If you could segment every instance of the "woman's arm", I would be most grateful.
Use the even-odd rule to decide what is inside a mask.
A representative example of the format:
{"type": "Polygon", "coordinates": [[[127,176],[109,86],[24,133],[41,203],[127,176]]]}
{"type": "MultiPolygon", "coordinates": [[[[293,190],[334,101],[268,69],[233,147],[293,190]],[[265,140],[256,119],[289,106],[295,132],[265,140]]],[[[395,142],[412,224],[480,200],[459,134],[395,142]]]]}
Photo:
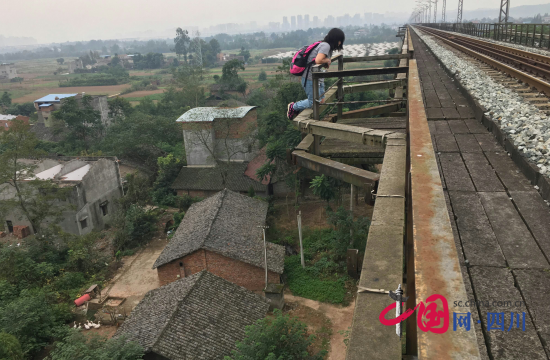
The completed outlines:
{"type": "Polygon", "coordinates": [[[324,64],[328,65],[326,66],[328,69],[331,63],[331,59],[327,55],[322,53],[318,53],[315,59],[315,63],[318,64],[324,64]]]}

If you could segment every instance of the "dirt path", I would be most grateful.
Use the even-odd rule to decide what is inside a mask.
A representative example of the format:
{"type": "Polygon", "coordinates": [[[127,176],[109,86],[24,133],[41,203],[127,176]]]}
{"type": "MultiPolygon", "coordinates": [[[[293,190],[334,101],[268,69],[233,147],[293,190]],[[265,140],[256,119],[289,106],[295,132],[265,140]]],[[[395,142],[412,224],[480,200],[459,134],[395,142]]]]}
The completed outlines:
{"type": "Polygon", "coordinates": [[[152,269],[153,264],[166,245],[167,240],[163,238],[155,238],[142,249],[134,255],[123,258],[124,264],[110,284],[108,291],[108,295],[116,297],[124,297],[126,300],[123,306],[127,309],[128,313],[135,307],[148,291],[159,287],[157,271],[152,269]]]}
{"type": "Polygon", "coordinates": [[[328,357],[328,360],[345,360],[346,354],[346,347],[344,343],[344,336],[338,332],[342,330],[344,331],[351,327],[355,304],[355,299],[350,305],[346,307],[324,303],[291,295],[292,294],[285,293],[285,301],[298,303],[301,305],[309,307],[315,310],[321,311],[325,316],[329,318],[332,324],[332,334],[330,340],[330,349],[328,357]]]}

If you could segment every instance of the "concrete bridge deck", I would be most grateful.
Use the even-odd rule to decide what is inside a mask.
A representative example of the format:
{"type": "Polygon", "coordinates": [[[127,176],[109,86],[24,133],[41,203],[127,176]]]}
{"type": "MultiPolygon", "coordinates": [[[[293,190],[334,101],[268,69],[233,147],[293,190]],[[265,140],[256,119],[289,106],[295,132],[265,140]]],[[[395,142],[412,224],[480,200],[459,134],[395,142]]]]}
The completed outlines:
{"type": "Polygon", "coordinates": [[[547,359],[550,355],[550,307],[546,298],[550,291],[550,210],[534,187],[495,138],[474,116],[474,110],[453,81],[417,36],[413,33],[412,37],[433,146],[436,154],[457,250],[468,298],[463,301],[474,300],[479,303],[470,305],[481,357],[485,359],[547,359]],[[492,317],[491,313],[502,313],[504,317],[504,332],[494,322],[491,327],[500,329],[488,331],[488,320],[492,317]],[[511,314],[525,314],[525,331],[516,327],[516,321],[509,331],[511,314]]]}

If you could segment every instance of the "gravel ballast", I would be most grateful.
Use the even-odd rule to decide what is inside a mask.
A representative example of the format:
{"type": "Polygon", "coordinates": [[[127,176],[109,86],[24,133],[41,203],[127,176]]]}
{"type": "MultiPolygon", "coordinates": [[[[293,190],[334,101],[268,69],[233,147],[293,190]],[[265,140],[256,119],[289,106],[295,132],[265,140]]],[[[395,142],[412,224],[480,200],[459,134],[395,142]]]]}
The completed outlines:
{"type": "Polygon", "coordinates": [[[513,143],[521,153],[525,157],[539,168],[539,172],[547,178],[550,174],[550,117],[522,98],[519,94],[495,81],[481,69],[469,62],[461,59],[454,53],[444,48],[436,42],[433,37],[425,34],[413,28],[414,30],[435,55],[453,74],[460,83],[487,111],[485,115],[499,126],[499,127],[513,143]]]}

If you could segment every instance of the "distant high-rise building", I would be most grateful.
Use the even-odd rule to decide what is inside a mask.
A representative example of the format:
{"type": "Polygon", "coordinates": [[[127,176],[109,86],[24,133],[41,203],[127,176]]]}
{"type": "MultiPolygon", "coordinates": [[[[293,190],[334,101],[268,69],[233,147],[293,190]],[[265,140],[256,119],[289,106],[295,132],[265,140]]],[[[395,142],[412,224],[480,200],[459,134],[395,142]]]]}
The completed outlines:
{"type": "Polygon", "coordinates": [[[340,25],[347,26],[351,25],[351,18],[349,14],[345,14],[343,17],[342,24],[340,25]]]}
{"type": "Polygon", "coordinates": [[[290,25],[288,21],[288,17],[284,16],[286,17],[283,17],[282,28],[282,30],[287,31],[290,29],[290,25]]]}
{"type": "Polygon", "coordinates": [[[304,15],[304,27],[305,29],[309,29],[310,25],[309,15],[304,15]]]}
{"type": "Polygon", "coordinates": [[[330,15],[328,16],[327,16],[324,22],[324,26],[327,27],[334,27],[336,25],[334,16],[330,15]]]}
{"type": "Polygon", "coordinates": [[[314,16],[313,18],[313,22],[312,27],[316,28],[320,26],[319,20],[318,16],[314,16]]]}
{"type": "Polygon", "coordinates": [[[278,22],[269,22],[268,25],[269,30],[274,31],[278,31],[280,27],[280,23],[278,22]]]}
{"type": "Polygon", "coordinates": [[[297,27],[298,29],[302,29],[303,27],[303,22],[302,15],[298,15],[297,18],[297,27]]]}
{"type": "Polygon", "coordinates": [[[356,26],[360,26],[362,25],[361,21],[361,17],[359,13],[358,13],[354,15],[352,19],[352,24],[356,26]]]}
{"type": "Polygon", "coordinates": [[[291,16],[291,27],[293,30],[296,29],[296,16],[291,16]]]}
{"type": "Polygon", "coordinates": [[[364,13],[364,23],[367,24],[371,23],[372,21],[372,13],[364,13]]]}

